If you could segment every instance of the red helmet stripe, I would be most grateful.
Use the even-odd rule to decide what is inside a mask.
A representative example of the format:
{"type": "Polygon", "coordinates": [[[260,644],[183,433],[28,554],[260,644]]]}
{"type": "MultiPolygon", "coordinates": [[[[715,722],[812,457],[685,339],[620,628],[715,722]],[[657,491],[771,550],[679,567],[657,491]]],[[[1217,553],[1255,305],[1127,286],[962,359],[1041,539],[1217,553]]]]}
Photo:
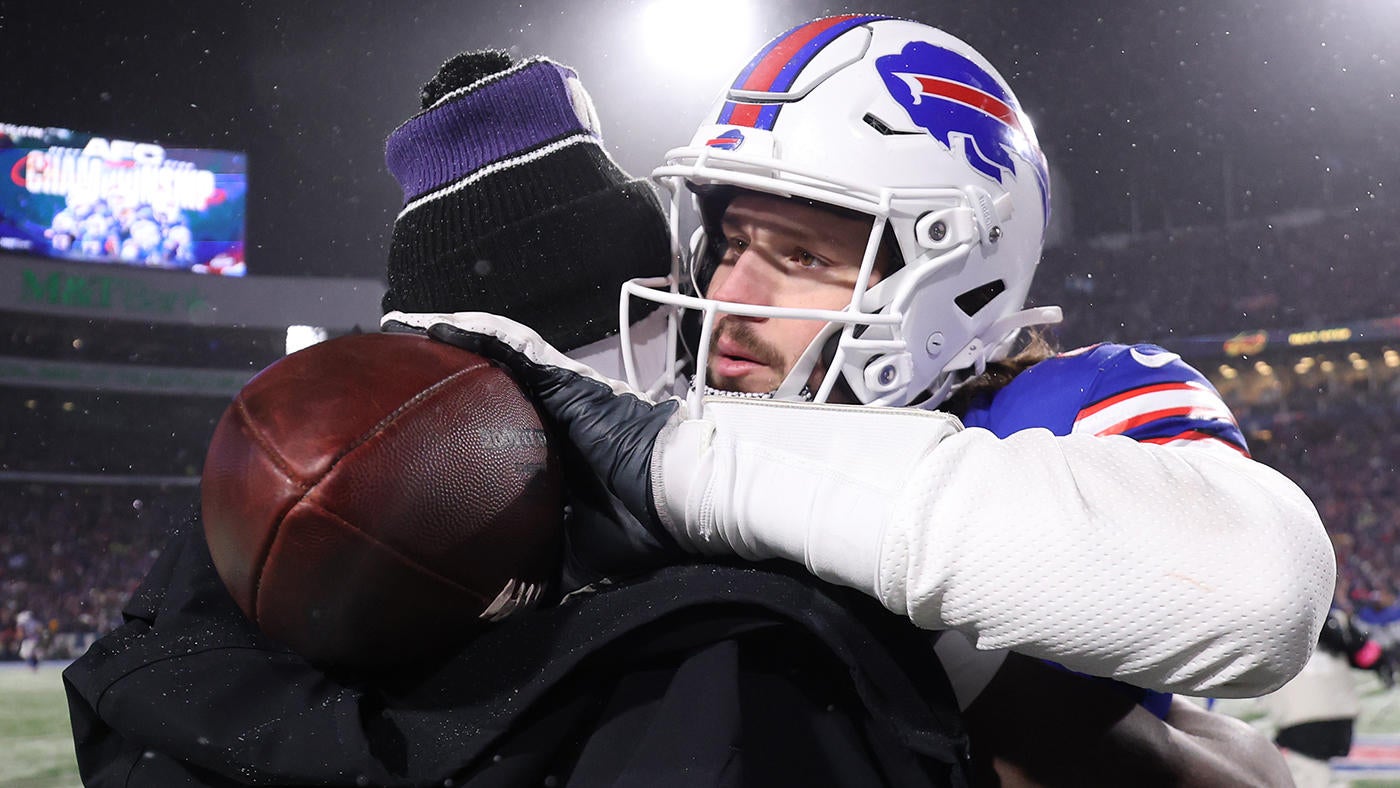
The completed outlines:
{"type": "MultiPolygon", "coordinates": [[[[845,14],[812,21],[794,28],[774,39],[750,61],[731,86],[731,90],[744,90],[762,92],[782,92],[790,89],[800,72],[825,46],[850,29],[867,22],[890,18],[885,16],[862,14],[845,14]]],[[[781,104],[753,104],[731,101],[724,104],[716,123],[771,129],[781,104]]]]}
{"type": "Polygon", "coordinates": [[[812,40],[830,28],[848,20],[865,15],[857,14],[849,14],[815,20],[792,30],[754,64],[747,78],[733,87],[738,89],[762,91],[770,90],[784,66],[812,40]]]}

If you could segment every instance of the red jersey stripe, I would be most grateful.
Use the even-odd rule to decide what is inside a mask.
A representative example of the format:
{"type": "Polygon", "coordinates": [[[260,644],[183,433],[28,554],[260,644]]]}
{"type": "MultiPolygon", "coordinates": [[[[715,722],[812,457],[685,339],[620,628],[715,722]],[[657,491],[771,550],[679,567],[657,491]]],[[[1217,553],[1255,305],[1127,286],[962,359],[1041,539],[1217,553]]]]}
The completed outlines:
{"type": "Polygon", "coordinates": [[[1167,382],[1147,385],[1127,390],[1119,393],[1080,410],[1076,418],[1077,421],[1111,406],[1140,395],[1163,391],[1201,391],[1199,387],[1186,382],[1167,382]]]}
{"type": "Polygon", "coordinates": [[[1244,448],[1230,441],[1215,435],[1198,430],[1187,430],[1175,435],[1143,439],[1138,442],[1161,445],[1183,440],[1189,441],[1212,440],[1221,443],[1246,457],[1250,456],[1249,452],[1244,448]]]}
{"type": "Polygon", "coordinates": [[[1120,434],[1136,427],[1153,421],[1180,416],[1188,416],[1198,408],[1189,406],[1157,410],[1144,413],[1122,421],[1098,431],[1095,435],[1103,435],[1120,434]]]}

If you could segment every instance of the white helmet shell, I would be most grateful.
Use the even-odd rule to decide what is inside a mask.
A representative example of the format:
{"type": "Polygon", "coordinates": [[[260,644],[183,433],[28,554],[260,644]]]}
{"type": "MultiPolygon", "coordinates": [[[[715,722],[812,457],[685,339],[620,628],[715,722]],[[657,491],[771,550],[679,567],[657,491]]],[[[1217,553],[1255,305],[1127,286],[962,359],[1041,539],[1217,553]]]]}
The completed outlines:
{"type": "Polygon", "coordinates": [[[881,16],[847,15],[818,19],[792,29],[767,44],[739,74],[686,147],[670,151],[652,177],[672,191],[672,229],[680,268],[663,289],[659,281],[634,281],[624,286],[623,311],[631,296],[703,311],[705,331],[697,350],[702,371],[716,314],[819,319],[830,323],[775,393],[780,397],[797,395],[825,350],[833,373],[826,376],[816,398],[825,400],[839,376],[859,401],[869,404],[937,406],[956,385],[1005,355],[1022,327],[1059,320],[1058,308],[1023,309],[1041,251],[1049,212],[1049,173],[1031,124],[1003,78],[980,54],[954,36],[923,24],[881,16]],[[698,243],[682,244],[678,235],[688,190],[727,186],[810,200],[871,215],[872,232],[856,288],[846,309],[823,312],[715,302],[686,292],[686,281],[694,282],[698,243]],[[885,233],[890,233],[904,265],[871,286],[875,257],[885,233]]]}

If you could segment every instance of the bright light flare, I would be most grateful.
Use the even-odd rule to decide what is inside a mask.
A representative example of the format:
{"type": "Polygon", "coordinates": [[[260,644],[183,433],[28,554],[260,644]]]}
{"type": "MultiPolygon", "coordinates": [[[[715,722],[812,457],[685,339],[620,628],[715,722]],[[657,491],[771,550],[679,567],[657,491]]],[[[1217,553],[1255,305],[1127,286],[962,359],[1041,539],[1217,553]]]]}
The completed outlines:
{"type": "Polygon", "coordinates": [[[731,79],[764,42],[758,27],[755,6],[748,0],[736,0],[720,5],[692,0],[653,0],[642,11],[639,18],[639,31],[650,65],[665,77],[697,84],[713,84],[717,90],[725,79],[731,79]]]}
{"type": "Polygon", "coordinates": [[[320,327],[301,325],[292,325],[287,328],[286,337],[286,354],[288,355],[326,340],[328,336],[327,329],[320,327]]]}

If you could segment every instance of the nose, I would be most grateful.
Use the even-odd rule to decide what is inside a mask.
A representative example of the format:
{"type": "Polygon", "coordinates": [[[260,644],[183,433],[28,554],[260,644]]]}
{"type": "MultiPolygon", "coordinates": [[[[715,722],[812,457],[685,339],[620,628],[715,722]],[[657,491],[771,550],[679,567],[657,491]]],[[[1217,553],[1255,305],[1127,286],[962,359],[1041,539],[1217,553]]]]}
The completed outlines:
{"type": "Polygon", "coordinates": [[[771,269],[753,249],[747,249],[731,263],[720,264],[710,283],[708,297],[715,300],[754,305],[773,306],[774,285],[771,269]]]}

